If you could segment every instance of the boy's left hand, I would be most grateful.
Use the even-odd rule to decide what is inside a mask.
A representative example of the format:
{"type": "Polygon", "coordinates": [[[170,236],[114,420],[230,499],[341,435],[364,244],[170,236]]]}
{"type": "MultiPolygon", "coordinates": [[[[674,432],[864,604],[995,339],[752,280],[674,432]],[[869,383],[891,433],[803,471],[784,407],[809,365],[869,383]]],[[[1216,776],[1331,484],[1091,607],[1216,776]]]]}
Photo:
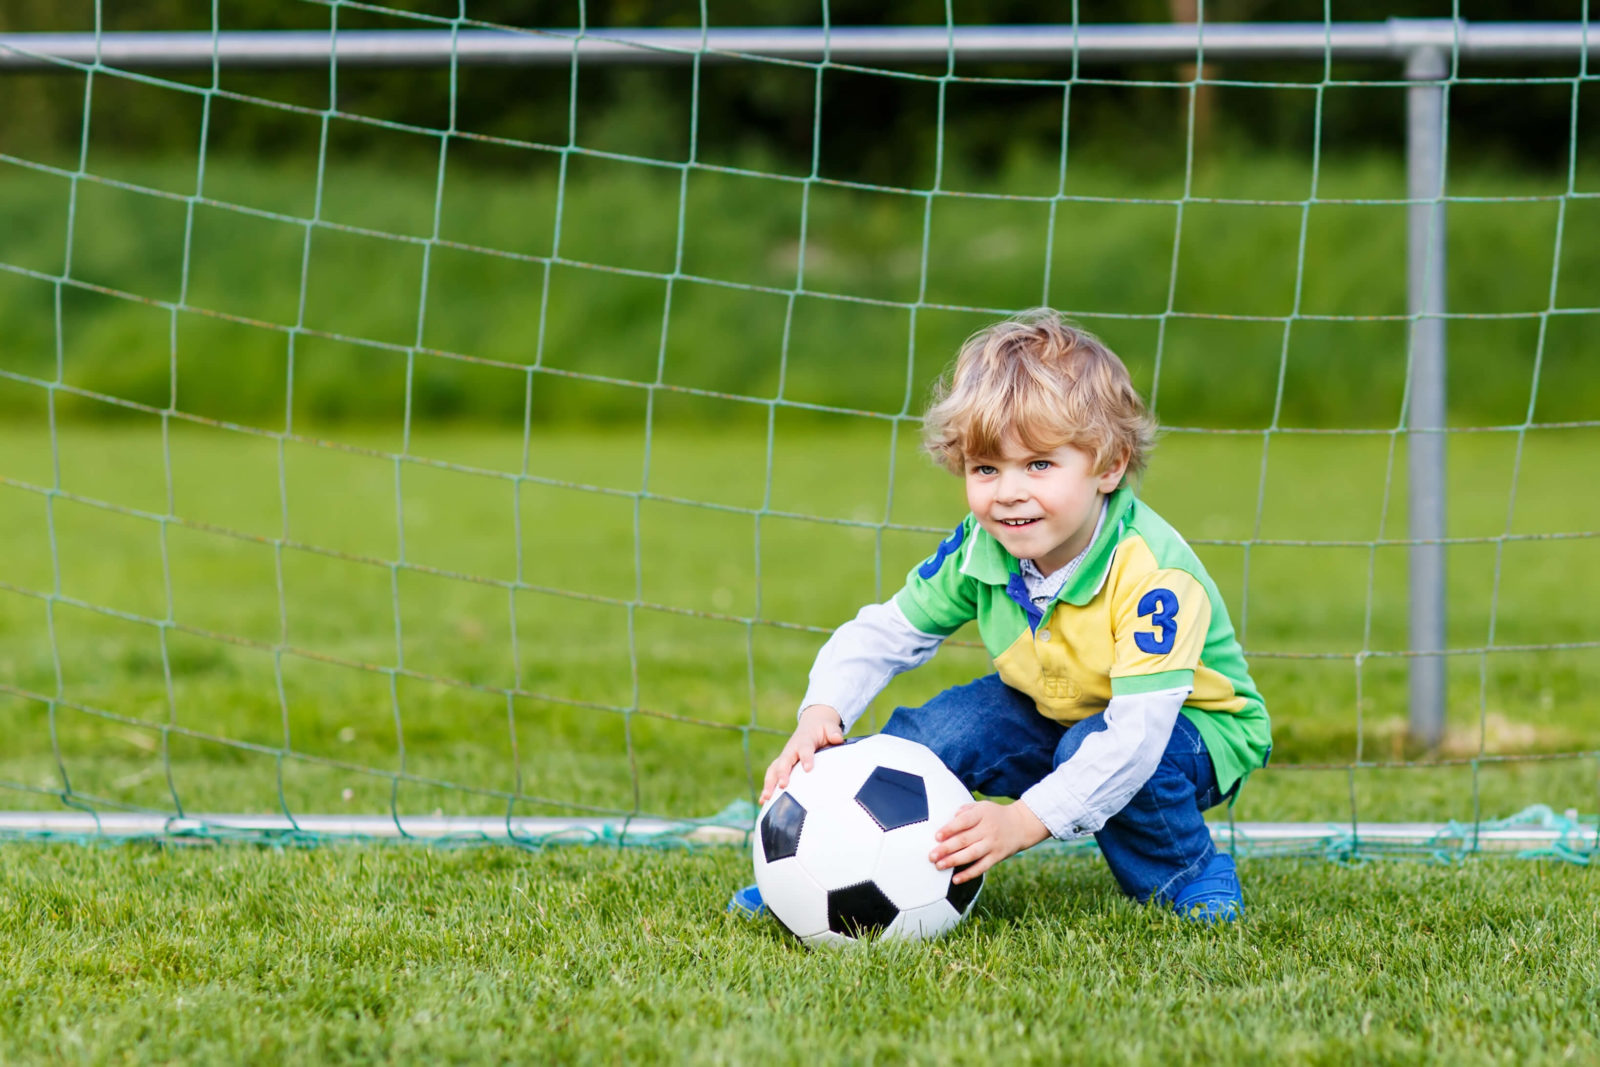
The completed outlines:
{"type": "Polygon", "coordinates": [[[951,878],[957,884],[977,877],[1002,860],[1049,837],[1049,831],[1031,810],[1021,801],[1006,805],[983,801],[963,806],[936,835],[937,843],[929,858],[938,868],[965,867],[951,878]]]}

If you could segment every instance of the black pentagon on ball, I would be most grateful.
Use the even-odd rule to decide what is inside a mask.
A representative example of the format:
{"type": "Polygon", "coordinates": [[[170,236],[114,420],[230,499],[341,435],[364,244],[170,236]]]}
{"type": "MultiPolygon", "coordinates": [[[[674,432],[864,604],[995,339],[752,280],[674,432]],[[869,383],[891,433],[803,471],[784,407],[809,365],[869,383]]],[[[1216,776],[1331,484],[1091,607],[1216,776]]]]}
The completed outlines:
{"type": "Polygon", "coordinates": [[[918,775],[881,766],[874,770],[855,796],[855,800],[884,832],[928,820],[928,801],[923,779],[918,775]]]}
{"type": "Polygon", "coordinates": [[[828,897],[828,918],[830,931],[848,936],[859,937],[880,933],[899,915],[898,909],[874,882],[867,881],[829,892],[828,897]]]}
{"type": "Polygon", "coordinates": [[[761,842],[765,858],[769,863],[796,855],[806,814],[805,808],[788,793],[780,794],[762,819],[760,829],[761,842]]]}
{"type": "MultiPolygon", "coordinates": [[[[959,915],[964,915],[967,909],[978,894],[983,881],[983,875],[959,884],[953,880],[947,892],[947,900],[959,915]]],[[[952,872],[952,876],[967,869],[971,864],[956,868],[952,872]]]]}

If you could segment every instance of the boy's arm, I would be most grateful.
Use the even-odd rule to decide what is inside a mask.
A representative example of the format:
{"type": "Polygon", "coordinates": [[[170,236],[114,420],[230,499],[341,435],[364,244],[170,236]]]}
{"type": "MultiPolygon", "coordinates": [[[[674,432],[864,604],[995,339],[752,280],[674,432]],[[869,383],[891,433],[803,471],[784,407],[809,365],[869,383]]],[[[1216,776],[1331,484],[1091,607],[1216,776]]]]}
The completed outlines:
{"type": "Polygon", "coordinates": [[[1024,794],[1022,798],[1056,838],[1072,838],[1095,832],[1127,804],[1152,775],[1164,753],[1183,702],[1191,692],[1212,613],[1206,590],[1191,574],[1178,569],[1160,568],[1127,576],[1126,582],[1108,591],[1113,600],[1113,632],[1112,697],[1104,713],[1105,729],[1087,737],[1076,753],[1024,794]]]}
{"type": "Polygon", "coordinates": [[[938,546],[936,553],[910,571],[905,585],[890,602],[863,607],[855,619],[840,626],[820,650],[812,668],[808,689],[801,703],[796,731],[767,772],[762,795],[763,803],[776,788],[784,788],[796,760],[809,767],[811,754],[821,747],[842,742],[844,733],[858,720],[869,703],[895,675],[922,664],[934,655],[944,638],[975,616],[975,601],[970,586],[956,564],[947,565],[967,539],[975,521],[970,516],[938,546]]]}
{"type": "Polygon", "coordinates": [[[1074,755],[1029,789],[1013,805],[1001,806],[987,800],[964,806],[936,835],[936,845],[928,858],[940,868],[954,868],[953,881],[959,884],[977,877],[998,862],[1051,836],[1068,839],[1096,832],[1112,815],[1121,810],[1150,778],[1163,755],[1180,707],[1190,690],[1186,687],[1112,698],[1105,713],[1106,728],[1087,737],[1074,755]]]}
{"type": "Polygon", "coordinates": [[[1163,755],[1189,688],[1185,687],[1112,697],[1104,713],[1106,728],[1090,735],[1073,755],[1028,790],[1020,798],[1056,838],[1067,839],[1093,834],[1122,809],[1152,776],[1163,755]]]}
{"type": "Polygon", "coordinates": [[[842,742],[845,735],[870,702],[894,675],[918,666],[934,655],[944,637],[917,630],[894,602],[864,606],[855,618],[839,627],[820,650],[812,668],[808,689],[799,709],[796,731],[766,772],[760,800],[764,803],[775,790],[785,788],[797,761],[809,771],[815,751],[842,742]]]}
{"type": "Polygon", "coordinates": [[[870,703],[895,675],[916,667],[934,657],[945,636],[927,633],[914,627],[896,602],[892,601],[864,606],[854,619],[840,626],[819,651],[810,673],[810,682],[799,710],[821,703],[837,710],[846,734],[870,703]]]}

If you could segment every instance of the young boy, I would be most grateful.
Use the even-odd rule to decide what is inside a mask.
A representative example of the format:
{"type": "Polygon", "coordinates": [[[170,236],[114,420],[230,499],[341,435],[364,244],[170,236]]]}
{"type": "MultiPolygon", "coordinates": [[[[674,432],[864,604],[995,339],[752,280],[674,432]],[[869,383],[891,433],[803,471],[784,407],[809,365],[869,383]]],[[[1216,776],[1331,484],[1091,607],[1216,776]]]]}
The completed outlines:
{"type": "MultiPolygon", "coordinates": [[[[1215,850],[1201,813],[1229,798],[1270,753],[1269,722],[1216,586],[1184,539],[1135,495],[1130,484],[1144,468],[1156,429],[1120,360],[1097,339],[1044,308],[985,329],[968,340],[925,418],[925,446],[940,463],[964,479],[970,513],[888,602],[867,606],[835,632],[817,655],[794,734],[766,772],[762,801],[787,784],[796,762],[810,770],[816,750],[839,743],[891,677],[931,659],[943,639],[974,618],[997,672],[944,692],[920,708],[896,708],[882,731],[927,744],[973,792],[1016,801],[967,805],[938,833],[931,859],[961,883],[1050,836],[1066,840],[1093,834],[1123,892],[1207,922],[1240,918],[1243,898],[1232,857],[1215,850]]],[[[734,900],[759,909],[752,886],[734,900]]]]}

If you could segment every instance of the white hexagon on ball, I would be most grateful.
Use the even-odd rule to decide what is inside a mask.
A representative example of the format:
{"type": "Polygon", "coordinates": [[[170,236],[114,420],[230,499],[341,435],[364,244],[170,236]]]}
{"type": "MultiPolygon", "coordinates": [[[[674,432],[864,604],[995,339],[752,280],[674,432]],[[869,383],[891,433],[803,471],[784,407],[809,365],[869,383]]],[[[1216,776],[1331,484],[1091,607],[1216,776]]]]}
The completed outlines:
{"type": "MultiPolygon", "coordinates": [[[[938,869],[928,858],[932,845],[931,835],[917,826],[900,828],[885,835],[878,859],[876,882],[901,910],[906,910],[944,900],[951,882],[951,871],[938,869]]],[[[942,824],[930,820],[930,829],[935,830],[942,824]]]]}
{"type": "Polygon", "coordinates": [[[890,938],[921,939],[941,936],[956,925],[962,917],[943,897],[935,902],[901,912],[886,930],[884,936],[890,938]]]}
{"type": "MultiPolygon", "coordinates": [[[[836,797],[853,795],[873,769],[857,760],[841,759],[829,754],[828,758],[815,758],[812,771],[806,771],[798,763],[792,771],[787,791],[808,808],[836,797]]],[[[849,745],[817,753],[819,757],[828,753],[846,751],[849,745]]]]}
{"type": "Polygon", "coordinates": [[[755,835],[755,870],[758,887],[773,914],[808,945],[846,945],[864,937],[935,937],[951,929],[969,910],[983,882],[981,878],[957,886],[928,860],[936,832],[971,795],[928,748],[903,739],[877,735],[817,753],[813,772],[795,771],[788,786],[761,808],[755,835]]]}
{"type": "Polygon", "coordinates": [[[788,917],[785,924],[801,938],[828,931],[827,893],[809,876],[794,857],[777,861],[778,873],[774,875],[763,871],[764,862],[758,859],[758,884],[770,885],[773,895],[769,897],[763,888],[763,900],[774,913],[781,913],[788,917]]]}
{"type": "Polygon", "coordinates": [[[878,865],[884,835],[867,815],[847,797],[830,796],[810,810],[808,818],[814,828],[812,833],[802,835],[797,857],[802,867],[825,890],[834,890],[872,880],[878,865]]]}

